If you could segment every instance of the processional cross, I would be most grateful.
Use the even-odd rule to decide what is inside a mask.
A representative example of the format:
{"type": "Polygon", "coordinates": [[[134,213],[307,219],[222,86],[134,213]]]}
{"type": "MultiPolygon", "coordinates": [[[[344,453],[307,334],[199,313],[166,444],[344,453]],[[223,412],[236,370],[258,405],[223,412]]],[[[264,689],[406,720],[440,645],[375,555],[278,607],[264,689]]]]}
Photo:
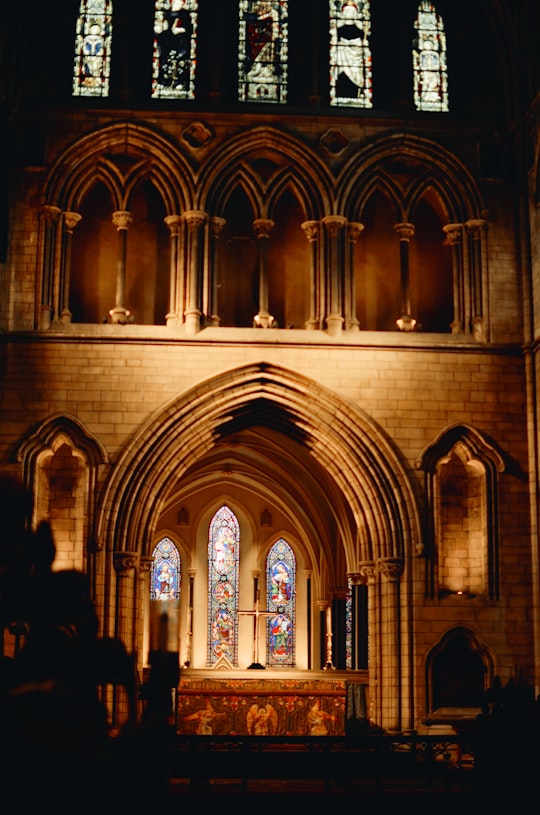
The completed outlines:
{"type": "Polygon", "coordinates": [[[259,641],[260,619],[262,617],[269,617],[273,616],[275,612],[260,610],[260,592],[257,591],[255,603],[255,608],[252,610],[238,610],[238,614],[253,616],[254,618],[254,634],[253,657],[253,662],[247,667],[250,669],[264,669],[264,667],[259,661],[259,641]]]}

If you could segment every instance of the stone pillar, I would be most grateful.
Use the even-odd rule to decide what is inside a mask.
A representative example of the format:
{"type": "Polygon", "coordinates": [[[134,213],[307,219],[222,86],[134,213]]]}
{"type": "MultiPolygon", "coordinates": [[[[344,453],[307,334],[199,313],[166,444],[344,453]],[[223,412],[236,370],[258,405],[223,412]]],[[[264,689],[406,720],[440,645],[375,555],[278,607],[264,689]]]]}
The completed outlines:
{"type": "Polygon", "coordinates": [[[305,329],[309,330],[320,329],[321,325],[320,312],[320,299],[321,295],[320,290],[319,261],[319,222],[314,220],[304,222],[301,226],[310,245],[311,254],[310,259],[310,286],[309,309],[310,316],[305,325],[305,329]]]}
{"type": "Polygon", "coordinates": [[[187,302],[184,314],[186,332],[191,335],[198,333],[201,327],[201,310],[200,306],[201,300],[200,272],[201,268],[201,231],[206,221],[206,214],[198,210],[190,210],[183,214],[188,226],[188,245],[187,249],[188,265],[188,275],[187,302]]]}
{"type": "Polygon", "coordinates": [[[357,241],[364,229],[364,225],[358,222],[349,222],[347,226],[348,244],[349,248],[348,255],[348,262],[346,271],[345,292],[345,326],[347,331],[358,331],[360,326],[356,313],[356,292],[355,269],[355,246],[357,241]]]}
{"type": "Polygon", "coordinates": [[[56,234],[56,228],[61,209],[55,206],[46,205],[41,208],[40,215],[44,222],[43,239],[43,266],[41,300],[39,319],[39,330],[47,330],[50,328],[53,316],[53,287],[55,260],[56,234]]]}
{"type": "Polygon", "coordinates": [[[165,217],[164,221],[169,229],[170,235],[169,299],[169,310],[166,316],[166,321],[167,325],[174,325],[178,323],[180,315],[183,313],[183,282],[180,276],[179,261],[179,249],[180,229],[182,222],[181,216],[177,215],[170,215],[165,217]]]}
{"type": "Polygon", "coordinates": [[[274,226],[274,221],[267,219],[258,219],[253,222],[253,228],[258,242],[259,270],[259,311],[254,317],[253,323],[254,327],[267,328],[275,327],[275,321],[273,316],[269,312],[268,277],[268,247],[271,230],[274,226]]]}
{"type": "MultiPolygon", "coordinates": [[[[117,575],[116,602],[115,636],[122,642],[128,653],[133,652],[134,640],[134,574],[138,559],[134,553],[124,552],[115,552],[113,558],[113,564],[117,575]]],[[[132,701],[126,693],[126,688],[115,684],[112,689],[112,709],[111,716],[113,728],[128,721],[132,716],[132,701]]]]}
{"type": "Polygon", "coordinates": [[[379,560],[378,567],[382,576],[381,585],[381,608],[380,627],[381,649],[382,709],[384,713],[384,728],[396,733],[401,731],[402,663],[401,659],[400,612],[400,581],[404,566],[402,559],[379,560]]]}
{"type": "Polygon", "coordinates": [[[343,261],[342,242],[341,243],[343,229],[347,223],[346,218],[336,215],[323,217],[322,221],[326,228],[328,243],[328,248],[326,264],[326,281],[329,294],[329,301],[326,318],[328,333],[332,336],[341,336],[344,320],[342,309],[342,284],[343,272],[342,265],[343,261]]]}
{"type": "Polygon", "coordinates": [[[72,315],[69,306],[71,269],[72,243],[74,229],[81,220],[82,216],[75,212],[63,212],[63,219],[64,228],[63,241],[63,255],[59,297],[61,310],[60,315],[61,323],[70,324],[72,315]]]}
{"type": "Polygon", "coordinates": [[[218,250],[219,238],[226,224],[226,219],[219,217],[213,217],[210,222],[210,243],[209,276],[208,287],[209,291],[208,324],[211,326],[220,326],[219,305],[219,252],[218,250]]]}
{"type": "Polygon", "coordinates": [[[485,240],[487,232],[487,221],[483,219],[470,219],[465,224],[469,237],[469,248],[471,272],[471,298],[472,332],[475,339],[483,342],[487,341],[487,328],[484,317],[483,286],[483,276],[486,263],[487,253],[485,245],[485,240]]]}
{"type": "Polygon", "coordinates": [[[464,276],[462,249],[462,237],[463,225],[458,223],[444,225],[443,230],[447,236],[447,242],[452,249],[454,318],[451,328],[453,334],[463,333],[466,324],[465,309],[465,299],[464,276]]]}
{"type": "Polygon", "coordinates": [[[410,293],[409,270],[409,245],[410,239],[414,236],[415,228],[413,224],[407,223],[399,223],[394,225],[394,230],[398,236],[400,241],[400,260],[401,282],[401,315],[396,322],[400,330],[406,332],[415,330],[416,320],[411,316],[410,293]]]}
{"type": "Polygon", "coordinates": [[[129,321],[130,313],[125,306],[126,267],[127,245],[127,234],[133,219],[132,213],[125,211],[117,211],[112,214],[113,222],[117,229],[118,236],[117,276],[116,277],[116,301],[114,306],[109,312],[112,324],[125,324],[129,321]]]}

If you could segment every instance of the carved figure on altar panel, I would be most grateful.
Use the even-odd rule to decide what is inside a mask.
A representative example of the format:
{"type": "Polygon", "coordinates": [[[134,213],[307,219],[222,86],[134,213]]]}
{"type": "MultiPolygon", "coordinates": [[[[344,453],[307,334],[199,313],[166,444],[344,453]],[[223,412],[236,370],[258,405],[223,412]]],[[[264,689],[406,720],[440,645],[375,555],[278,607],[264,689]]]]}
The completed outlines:
{"type": "Polygon", "coordinates": [[[247,715],[247,726],[249,735],[275,735],[277,731],[278,721],[277,713],[274,707],[268,703],[265,707],[254,704],[250,708],[247,715]]]}

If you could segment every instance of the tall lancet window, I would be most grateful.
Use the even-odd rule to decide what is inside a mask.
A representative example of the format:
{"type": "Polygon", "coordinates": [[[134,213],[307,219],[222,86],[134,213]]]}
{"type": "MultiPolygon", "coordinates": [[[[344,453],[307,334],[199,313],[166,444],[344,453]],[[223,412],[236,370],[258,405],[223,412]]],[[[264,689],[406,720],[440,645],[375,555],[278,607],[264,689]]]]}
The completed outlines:
{"type": "Polygon", "coordinates": [[[446,39],[443,21],[440,15],[436,11],[434,4],[426,0],[422,0],[418,8],[417,16],[414,24],[417,32],[413,45],[414,101],[416,109],[422,111],[449,111],[446,53],[446,39]]]}
{"type": "Polygon", "coordinates": [[[214,515],[209,526],[208,551],[208,641],[207,660],[209,667],[224,659],[232,665],[237,665],[238,635],[238,619],[239,561],[240,534],[238,520],[230,508],[223,505],[214,515]]]}
{"type": "Polygon", "coordinates": [[[239,7],[239,100],[251,102],[285,103],[287,96],[288,32],[288,0],[240,0],[239,7]]]}
{"type": "Polygon", "coordinates": [[[267,602],[267,610],[275,613],[267,619],[267,666],[284,666],[295,667],[295,610],[296,588],[296,562],[294,554],[288,543],[281,538],[273,545],[268,554],[266,564],[267,602]]]}
{"type": "Polygon", "coordinates": [[[345,2],[341,0],[330,0],[329,8],[330,40],[330,105],[366,108],[372,108],[372,61],[370,48],[371,18],[369,0],[360,0],[345,2]]]}
{"type": "Polygon", "coordinates": [[[153,98],[164,98],[193,99],[195,94],[196,49],[198,0],[155,0],[152,95],[153,98]]]}
{"type": "Polygon", "coordinates": [[[178,551],[176,547],[169,538],[163,538],[156,546],[152,554],[152,562],[150,586],[150,599],[163,601],[178,600],[180,596],[181,578],[181,563],[178,551]]]}
{"type": "Polygon", "coordinates": [[[112,26],[112,0],[81,0],[76,26],[73,84],[73,96],[107,97],[109,92],[109,85],[111,54],[112,26]]]}

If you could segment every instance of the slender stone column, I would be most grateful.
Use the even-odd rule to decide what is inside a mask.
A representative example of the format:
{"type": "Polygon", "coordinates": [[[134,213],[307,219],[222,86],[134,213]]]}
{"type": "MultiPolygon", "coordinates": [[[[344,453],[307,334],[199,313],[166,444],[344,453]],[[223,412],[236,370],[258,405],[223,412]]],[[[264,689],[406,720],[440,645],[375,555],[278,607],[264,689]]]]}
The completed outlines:
{"type": "Polygon", "coordinates": [[[319,222],[314,220],[304,222],[301,226],[310,245],[311,254],[310,261],[310,286],[309,309],[310,316],[305,325],[306,330],[320,329],[321,325],[320,311],[320,289],[319,266],[319,222]]]}
{"type": "Polygon", "coordinates": [[[401,728],[402,688],[402,674],[400,620],[400,580],[404,566],[402,559],[379,560],[378,567],[382,576],[381,587],[381,626],[380,635],[381,639],[382,671],[382,708],[385,717],[384,728],[393,732],[400,732],[401,728]]]}
{"type": "Polygon", "coordinates": [[[112,214],[113,223],[116,227],[118,232],[118,247],[117,266],[116,289],[116,301],[114,306],[109,312],[112,324],[125,324],[129,321],[130,313],[125,306],[126,267],[127,247],[127,233],[132,223],[133,217],[132,213],[125,211],[117,211],[112,214]]]}
{"type": "Polygon", "coordinates": [[[209,293],[208,324],[212,326],[220,326],[219,305],[219,275],[220,271],[219,264],[219,238],[226,224],[226,219],[219,217],[213,217],[210,222],[210,250],[209,275],[209,281],[208,285],[209,293]]]}
{"type": "Polygon", "coordinates": [[[458,223],[444,225],[443,230],[447,236],[447,243],[452,247],[453,283],[453,293],[454,319],[451,326],[453,335],[461,333],[465,330],[466,321],[465,314],[465,300],[464,275],[462,249],[462,237],[463,225],[458,223]]]}
{"type": "Polygon", "coordinates": [[[179,249],[180,229],[182,222],[182,217],[179,215],[168,215],[164,220],[170,232],[170,256],[169,287],[169,310],[166,316],[166,321],[167,325],[173,325],[178,323],[179,317],[183,312],[183,306],[182,299],[183,291],[182,280],[179,279],[180,273],[178,260],[179,258],[179,249]]]}
{"type": "Polygon", "coordinates": [[[62,270],[59,295],[61,308],[60,318],[62,323],[70,324],[72,315],[69,307],[71,268],[72,242],[74,229],[81,220],[82,216],[75,212],[63,212],[64,231],[63,238],[63,255],[62,270]]]}
{"type": "Polygon", "coordinates": [[[188,239],[187,256],[189,261],[188,268],[188,285],[187,290],[188,294],[186,308],[184,313],[185,319],[185,326],[187,334],[195,334],[199,332],[201,327],[201,294],[200,277],[201,261],[200,252],[201,242],[200,238],[202,229],[206,221],[206,215],[203,211],[191,210],[184,213],[184,217],[188,225],[188,239]]]}
{"type": "Polygon", "coordinates": [[[138,576],[139,580],[138,591],[138,606],[139,612],[137,617],[136,644],[136,650],[138,657],[138,669],[141,675],[143,669],[148,663],[147,661],[149,652],[150,634],[149,606],[150,592],[150,578],[153,561],[152,556],[146,556],[140,558],[138,576]]]}
{"type": "Polygon", "coordinates": [[[360,325],[356,313],[356,292],[355,269],[355,248],[357,241],[364,229],[364,225],[358,222],[349,222],[347,225],[347,232],[349,244],[348,263],[346,271],[345,300],[345,320],[346,330],[351,331],[359,331],[360,325]]]}
{"type": "Polygon", "coordinates": [[[409,243],[415,232],[415,228],[413,224],[407,223],[399,223],[394,225],[394,230],[398,236],[400,241],[400,259],[401,281],[401,315],[396,322],[400,330],[406,332],[415,330],[416,320],[411,316],[410,293],[409,268],[409,243]]]}
{"type": "Polygon", "coordinates": [[[380,629],[380,621],[377,615],[378,608],[377,603],[377,577],[378,573],[375,564],[371,561],[360,563],[358,572],[366,587],[367,595],[367,626],[366,630],[367,640],[366,646],[367,654],[367,662],[369,681],[369,688],[367,704],[369,720],[382,727],[381,706],[381,672],[380,639],[375,635],[380,629]]]}
{"type": "Polygon", "coordinates": [[[321,219],[326,229],[328,239],[327,268],[326,275],[327,287],[329,291],[329,310],[326,317],[327,332],[332,336],[340,336],[344,320],[341,303],[343,271],[342,266],[342,254],[341,240],[343,230],[347,222],[345,217],[335,215],[330,215],[321,219]]]}
{"type": "Polygon", "coordinates": [[[485,246],[485,237],[487,233],[487,221],[483,219],[470,219],[465,224],[469,237],[471,269],[472,330],[474,338],[483,342],[487,340],[487,331],[483,313],[483,272],[486,262],[487,253],[485,246]]]}
{"type": "Polygon", "coordinates": [[[274,318],[269,312],[268,277],[268,247],[271,230],[274,226],[274,221],[267,219],[258,219],[253,222],[253,228],[257,239],[259,250],[259,311],[254,317],[253,323],[255,327],[266,328],[275,327],[275,322],[274,318]]]}
{"type": "Polygon", "coordinates": [[[39,330],[46,330],[50,328],[53,314],[53,289],[55,254],[56,236],[56,227],[61,210],[55,206],[46,205],[41,208],[40,215],[44,222],[43,247],[43,266],[41,300],[39,320],[39,330]]]}

